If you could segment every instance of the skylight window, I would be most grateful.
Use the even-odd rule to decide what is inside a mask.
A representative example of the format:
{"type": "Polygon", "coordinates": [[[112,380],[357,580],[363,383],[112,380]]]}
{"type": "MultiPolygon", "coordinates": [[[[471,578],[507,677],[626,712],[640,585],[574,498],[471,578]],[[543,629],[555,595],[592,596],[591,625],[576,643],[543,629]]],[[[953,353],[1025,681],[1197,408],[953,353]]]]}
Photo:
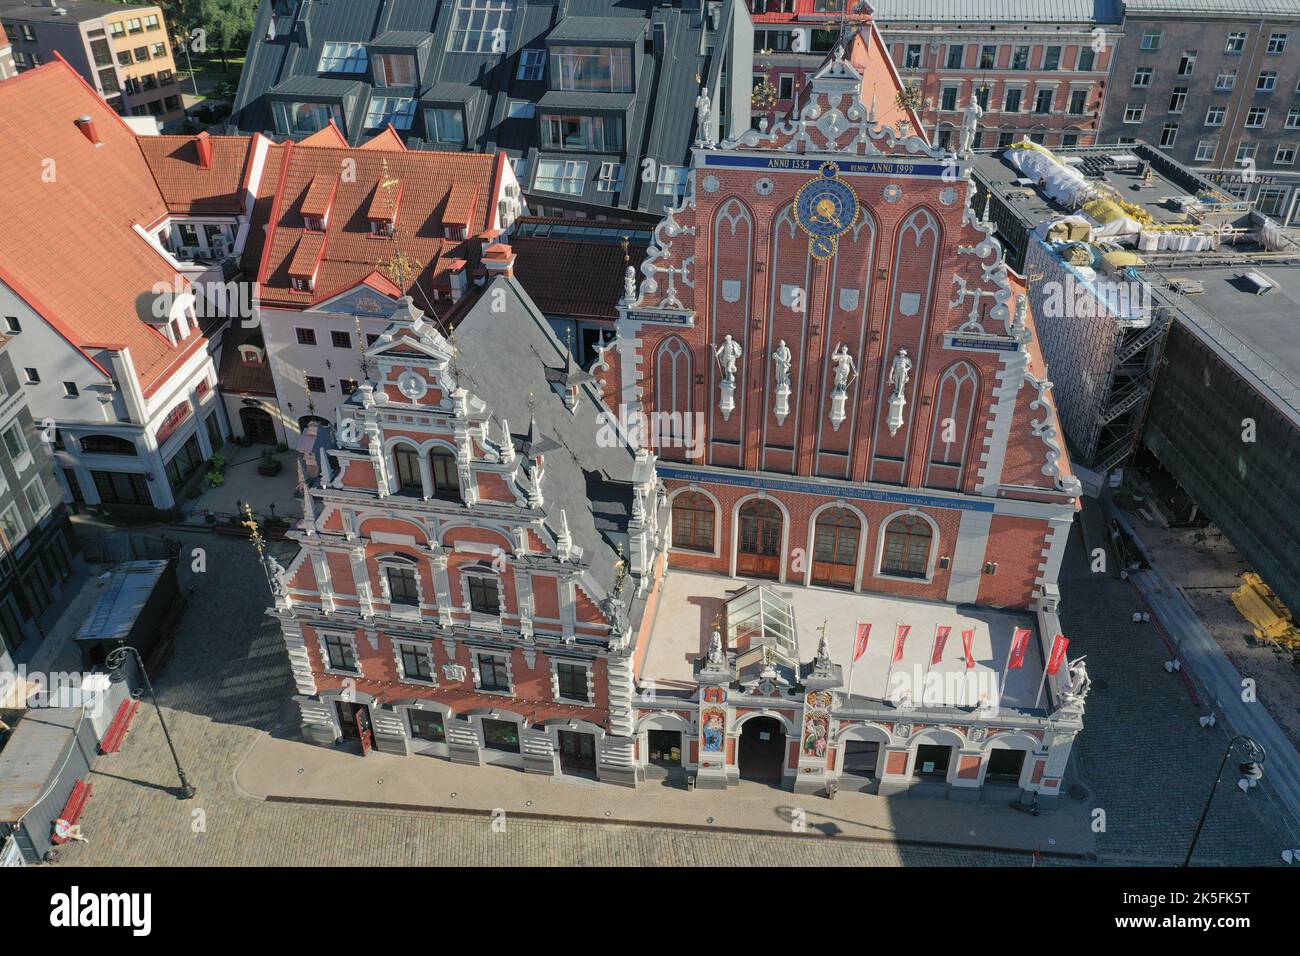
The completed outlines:
{"type": "Polygon", "coordinates": [[[366,128],[384,128],[390,123],[398,130],[409,130],[412,125],[416,107],[416,100],[412,98],[382,97],[373,97],[366,119],[366,128]]]}
{"type": "Polygon", "coordinates": [[[368,67],[368,53],[364,44],[353,42],[326,42],[323,46],[321,58],[318,67],[319,73],[365,73],[368,67]]]}
{"type": "Polygon", "coordinates": [[[457,0],[455,15],[450,35],[448,48],[450,52],[471,53],[495,53],[502,54],[507,53],[515,8],[515,0],[457,0]]]}

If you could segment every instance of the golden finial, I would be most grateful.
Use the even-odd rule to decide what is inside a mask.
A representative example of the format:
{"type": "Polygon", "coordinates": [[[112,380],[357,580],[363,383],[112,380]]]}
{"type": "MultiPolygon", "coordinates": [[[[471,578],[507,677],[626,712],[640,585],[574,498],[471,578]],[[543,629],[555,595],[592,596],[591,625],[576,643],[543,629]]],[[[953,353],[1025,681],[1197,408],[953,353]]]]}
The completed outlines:
{"type": "Polygon", "coordinates": [[[243,506],[243,512],[246,520],[240,523],[250,531],[250,538],[260,558],[264,554],[265,542],[263,537],[260,532],[260,528],[251,510],[251,506],[246,502],[243,506]]]}

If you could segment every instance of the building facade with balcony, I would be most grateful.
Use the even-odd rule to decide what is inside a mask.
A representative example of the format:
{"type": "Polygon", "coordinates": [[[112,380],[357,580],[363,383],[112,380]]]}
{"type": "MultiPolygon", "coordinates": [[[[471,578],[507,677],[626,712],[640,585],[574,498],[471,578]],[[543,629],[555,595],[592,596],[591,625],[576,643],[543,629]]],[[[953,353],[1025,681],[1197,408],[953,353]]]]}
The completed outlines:
{"type": "Polygon", "coordinates": [[[125,5],[82,0],[13,4],[0,1],[0,14],[18,71],[37,67],[62,55],[121,115],[153,118],[160,127],[177,123],[186,117],[163,9],[155,4],[125,5]]]}
{"type": "Polygon", "coordinates": [[[1238,198],[1253,200],[1259,212],[1290,227],[1300,226],[1300,169],[1297,165],[1300,130],[1300,7],[1284,0],[1126,0],[1124,34],[1112,70],[1111,85],[1102,119],[1102,142],[1122,144],[1143,141],[1157,147],[1238,198]]]}

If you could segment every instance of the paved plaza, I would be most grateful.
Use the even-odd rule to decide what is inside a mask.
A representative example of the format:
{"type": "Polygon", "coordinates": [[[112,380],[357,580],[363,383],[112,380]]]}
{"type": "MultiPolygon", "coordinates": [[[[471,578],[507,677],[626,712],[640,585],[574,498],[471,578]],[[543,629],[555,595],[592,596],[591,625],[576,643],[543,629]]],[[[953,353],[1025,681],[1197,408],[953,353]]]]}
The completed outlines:
{"type": "MultiPolygon", "coordinates": [[[[183,555],[204,547],[208,571],[197,575],[182,561],[182,583],[194,586],[172,659],[158,680],[160,698],[187,772],[200,789],[194,801],[178,801],[170,791],[176,779],[155,713],[143,707],[121,753],[98,758],[93,773],[94,794],[81,821],[90,842],[64,847],[59,861],[77,865],[548,865],[1031,865],[1032,852],[922,845],[921,840],[956,842],[960,822],[980,821],[972,843],[1027,845],[997,834],[999,815],[1049,834],[1104,810],[1104,828],[1093,839],[1100,864],[1167,864],[1180,862],[1227,740],[1222,726],[1202,731],[1182,680],[1163,671],[1166,652],[1151,626],[1129,623],[1139,601],[1129,583],[1089,573],[1077,537],[1072,543],[1062,579],[1065,628],[1074,641],[1070,652],[1086,654],[1095,681],[1073,771],[1080,782],[1062,810],[1035,819],[995,807],[916,798],[883,801],[897,805],[868,820],[845,810],[848,793],[832,801],[771,790],[759,797],[737,792],[734,808],[711,813],[699,794],[673,793],[684,808],[673,827],[665,819],[636,826],[604,812],[637,796],[631,791],[561,782],[494,768],[466,768],[429,759],[355,756],[286,740],[286,702],[292,693],[283,643],[263,609],[271,597],[248,541],[170,531],[183,540],[183,555]],[[450,810],[408,810],[266,801],[250,765],[270,755],[283,756],[282,780],[321,775],[324,768],[345,768],[328,796],[362,803],[463,805],[450,810]],[[708,832],[741,823],[738,806],[748,800],[767,816],[777,807],[807,806],[806,834],[708,832]],[[499,782],[505,825],[468,800],[468,794],[499,782]],[[444,787],[460,779],[458,798],[411,799],[416,776],[444,787]],[[569,816],[593,815],[591,820],[529,819],[530,812],[569,816]],[[944,822],[926,829],[925,816],[944,822]]],[[[1276,812],[1265,784],[1246,796],[1227,779],[1218,795],[1196,858],[1202,864],[1274,864],[1287,840],[1269,820],[1276,812]]],[[[326,795],[310,780],[278,788],[281,797],[326,795]]],[[[1063,851],[1078,845],[1072,837],[1057,841],[1063,851]]]]}

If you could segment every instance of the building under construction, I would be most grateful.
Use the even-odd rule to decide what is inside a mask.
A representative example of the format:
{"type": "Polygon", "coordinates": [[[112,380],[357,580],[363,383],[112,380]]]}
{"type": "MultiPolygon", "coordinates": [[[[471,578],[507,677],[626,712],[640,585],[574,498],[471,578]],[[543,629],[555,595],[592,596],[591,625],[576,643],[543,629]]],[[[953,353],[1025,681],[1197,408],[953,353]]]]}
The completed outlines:
{"type": "Polygon", "coordinates": [[[1054,151],[1027,145],[983,155],[974,168],[979,202],[1007,249],[1007,262],[1024,271],[1073,461],[1103,473],[1124,465],[1136,452],[1170,477],[1160,504],[1173,522],[1205,518],[1216,524],[1286,605],[1300,608],[1300,476],[1294,468],[1300,449],[1300,244],[1271,220],[1146,144],[1054,151]]]}

